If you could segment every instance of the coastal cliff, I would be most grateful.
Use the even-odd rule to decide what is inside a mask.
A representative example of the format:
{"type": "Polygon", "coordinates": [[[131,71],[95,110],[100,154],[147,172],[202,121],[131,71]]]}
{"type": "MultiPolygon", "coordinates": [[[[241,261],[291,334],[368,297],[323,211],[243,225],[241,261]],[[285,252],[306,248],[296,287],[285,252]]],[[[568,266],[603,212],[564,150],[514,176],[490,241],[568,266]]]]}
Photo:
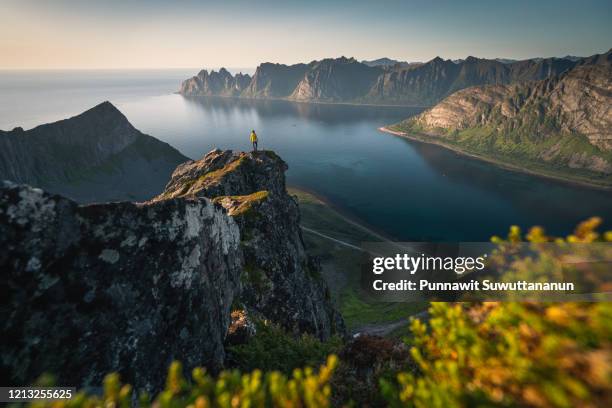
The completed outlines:
{"type": "Polygon", "coordinates": [[[381,72],[380,68],[376,67],[371,67],[365,64],[359,62],[352,58],[341,57],[337,59],[325,59],[312,65],[309,70],[297,85],[289,97],[289,99],[300,101],[321,101],[332,102],[353,101],[368,91],[372,83],[381,72]]]}
{"type": "Polygon", "coordinates": [[[524,166],[528,169],[541,169],[564,173],[560,177],[571,179],[573,174],[601,185],[611,185],[612,162],[612,58],[610,52],[597,58],[583,61],[572,69],[560,75],[538,81],[523,82],[515,85],[499,85],[472,87],[456,92],[432,108],[391,128],[428,141],[445,143],[468,152],[524,166]]]}
{"type": "Polygon", "coordinates": [[[384,59],[358,62],[353,58],[329,58],[304,64],[289,65],[266,63],[260,64],[247,85],[247,78],[239,74],[234,77],[222,69],[218,76],[223,72],[222,86],[211,86],[212,80],[207,78],[208,73],[204,71],[197,76],[183,82],[178,92],[186,96],[235,96],[245,98],[279,98],[304,102],[331,102],[365,104],[385,104],[415,106],[432,106],[458,90],[474,86],[492,84],[504,85],[553,77],[601,56],[586,58],[538,58],[519,61],[504,61],[471,57],[453,61],[437,57],[425,63],[408,63],[384,59]]]}
{"type": "Polygon", "coordinates": [[[242,286],[240,301],[250,313],[272,321],[295,333],[308,332],[322,339],[344,332],[344,323],[332,304],[329,291],[323,279],[319,262],[306,253],[300,228],[300,213],[297,201],[286,192],[284,172],[287,168],[286,163],[272,151],[241,153],[229,151],[214,150],[200,160],[185,163],[177,168],[163,193],[152,201],[157,202],[180,197],[207,197],[224,207],[240,227],[241,235],[241,246],[244,257],[244,268],[241,276],[242,286]]]}
{"type": "Polygon", "coordinates": [[[247,74],[238,73],[234,76],[222,67],[218,72],[214,71],[209,72],[205,70],[200,71],[197,75],[183,82],[179,91],[182,95],[191,96],[197,95],[204,96],[237,96],[248,87],[251,81],[251,77],[247,74]]]}

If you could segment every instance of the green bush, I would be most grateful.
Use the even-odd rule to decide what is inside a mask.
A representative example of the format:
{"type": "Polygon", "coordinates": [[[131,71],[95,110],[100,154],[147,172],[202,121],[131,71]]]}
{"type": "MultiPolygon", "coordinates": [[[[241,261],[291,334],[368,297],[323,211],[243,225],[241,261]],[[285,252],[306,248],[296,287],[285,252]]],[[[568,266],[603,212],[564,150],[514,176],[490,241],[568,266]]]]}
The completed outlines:
{"type": "MultiPolygon", "coordinates": [[[[417,366],[417,371],[397,373],[396,381],[382,380],[380,385],[390,406],[435,407],[499,406],[568,407],[591,407],[608,406],[612,398],[612,302],[584,303],[483,302],[466,304],[432,303],[430,309],[430,320],[427,325],[418,320],[411,321],[412,340],[410,353],[417,366]]],[[[610,232],[601,235],[595,231],[601,220],[594,217],[578,226],[575,233],[565,241],[586,243],[612,239],[610,232]]],[[[528,264],[531,272],[546,266],[534,259],[512,260],[506,267],[518,273],[528,264]]],[[[525,237],[532,243],[552,241],[541,228],[535,227],[525,237]]],[[[513,227],[506,240],[495,238],[500,244],[523,241],[519,227],[513,227]]]]}
{"type": "Polygon", "coordinates": [[[388,402],[393,406],[438,407],[493,406],[575,407],[580,406],[605,406],[612,393],[611,347],[612,331],[612,305],[607,302],[598,303],[532,304],[490,302],[476,305],[461,305],[433,303],[430,309],[431,319],[428,326],[415,319],[411,327],[414,337],[411,353],[420,370],[417,374],[406,372],[397,374],[397,382],[383,381],[381,387],[388,402]]]}
{"type": "MultiPolygon", "coordinates": [[[[181,407],[202,408],[217,407],[221,408],[240,407],[298,407],[311,408],[328,407],[331,393],[329,382],[337,363],[337,358],[332,355],[327,358],[327,362],[316,372],[310,368],[296,369],[289,378],[277,371],[264,373],[258,369],[245,375],[236,370],[222,372],[216,379],[206,374],[205,369],[199,368],[193,369],[191,382],[183,377],[182,365],[176,361],[170,366],[165,389],[153,400],[153,406],[161,408],[176,408],[181,407]]],[[[104,381],[104,396],[90,396],[82,392],[77,394],[72,400],[55,402],[33,403],[32,407],[40,408],[51,407],[56,408],[131,407],[132,388],[128,385],[121,385],[118,374],[109,374],[104,381]]],[[[150,406],[151,402],[146,394],[139,398],[139,406],[150,406]]]]}
{"type": "Polygon", "coordinates": [[[280,326],[260,321],[256,321],[256,334],[247,343],[229,347],[228,352],[232,365],[243,371],[258,369],[265,371],[275,370],[287,374],[291,373],[294,369],[306,366],[316,366],[324,362],[328,355],[337,353],[342,345],[342,339],[334,337],[323,343],[313,336],[306,334],[299,336],[294,336],[286,332],[280,326]]]}

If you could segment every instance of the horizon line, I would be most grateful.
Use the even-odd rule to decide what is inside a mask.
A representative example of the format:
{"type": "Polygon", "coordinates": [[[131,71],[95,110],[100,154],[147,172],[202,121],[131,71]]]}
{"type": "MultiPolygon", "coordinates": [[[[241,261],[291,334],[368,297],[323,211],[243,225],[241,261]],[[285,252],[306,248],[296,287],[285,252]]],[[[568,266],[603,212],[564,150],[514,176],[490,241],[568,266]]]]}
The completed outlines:
{"type": "Polygon", "coordinates": [[[486,60],[506,60],[523,61],[541,58],[546,59],[553,58],[562,59],[566,57],[586,58],[595,55],[601,55],[606,53],[612,51],[612,47],[607,50],[587,55],[574,55],[570,54],[550,56],[514,57],[478,57],[474,55],[469,55],[459,58],[446,58],[439,55],[425,61],[411,61],[384,56],[376,58],[366,58],[360,59],[343,55],[335,57],[326,57],[305,62],[303,61],[290,63],[266,61],[260,62],[255,66],[231,66],[223,65],[210,67],[204,66],[194,67],[196,66],[181,66],[153,67],[149,66],[145,67],[0,67],[0,71],[60,71],[77,70],[82,71],[105,70],[109,71],[114,70],[182,70],[195,69],[199,70],[206,69],[248,69],[250,70],[255,69],[260,65],[266,63],[285,65],[305,64],[320,61],[327,59],[337,59],[341,58],[354,59],[359,62],[369,61],[373,61],[381,59],[388,59],[396,61],[400,63],[426,63],[438,58],[448,61],[464,60],[470,57],[486,60]]]}

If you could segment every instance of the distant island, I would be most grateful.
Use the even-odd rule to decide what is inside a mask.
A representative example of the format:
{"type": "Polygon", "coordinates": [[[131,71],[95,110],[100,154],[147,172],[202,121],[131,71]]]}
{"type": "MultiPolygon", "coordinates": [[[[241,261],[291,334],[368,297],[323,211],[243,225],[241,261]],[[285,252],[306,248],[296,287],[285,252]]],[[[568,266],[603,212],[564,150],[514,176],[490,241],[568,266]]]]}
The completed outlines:
{"type": "Polygon", "coordinates": [[[380,130],[412,139],[440,145],[459,152],[517,170],[598,187],[612,188],[612,51],[607,53],[577,60],[575,66],[560,74],[538,81],[525,81],[508,85],[501,84],[466,88],[449,96],[433,107],[418,115],[395,125],[385,127],[380,130]]]}
{"type": "Polygon", "coordinates": [[[291,65],[278,64],[266,62],[259,65],[253,76],[240,73],[233,75],[223,68],[218,71],[201,70],[197,75],[182,82],[179,93],[185,96],[216,96],[267,99],[284,99],[293,101],[312,102],[414,106],[429,107],[457,91],[473,86],[493,84],[503,85],[549,78],[567,71],[580,64],[584,59],[569,56],[562,58],[537,58],[518,61],[503,59],[485,59],[470,56],[461,60],[447,60],[437,57],[425,63],[416,62],[410,63],[385,58],[369,61],[358,61],[353,58],[340,57],[291,65]]]}

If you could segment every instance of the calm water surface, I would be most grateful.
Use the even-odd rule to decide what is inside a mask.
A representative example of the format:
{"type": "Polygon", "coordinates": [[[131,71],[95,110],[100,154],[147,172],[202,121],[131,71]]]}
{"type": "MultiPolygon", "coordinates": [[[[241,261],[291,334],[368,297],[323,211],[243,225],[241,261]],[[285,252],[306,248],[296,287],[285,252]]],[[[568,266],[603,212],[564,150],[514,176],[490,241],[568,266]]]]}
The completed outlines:
{"type": "Polygon", "coordinates": [[[260,137],[260,148],[276,150],[289,163],[288,182],[319,193],[351,216],[399,240],[485,240],[494,234],[503,234],[512,223],[522,226],[542,225],[552,233],[566,233],[579,221],[595,214],[612,221],[612,194],[503,170],[485,163],[463,157],[439,147],[421,144],[378,132],[377,128],[417,113],[418,109],[292,103],[280,101],[251,101],[219,98],[205,99],[187,99],[172,93],[183,78],[193,75],[193,70],[149,71],[0,72],[0,130],[20,126],[26,128],[76,114],[104,100],[112,101],[137,128],[171,144],[191,158],[198,158],[213,148],[244,150],[249,148],[248,136],[251,129],[255,129],[260,137]]]}

